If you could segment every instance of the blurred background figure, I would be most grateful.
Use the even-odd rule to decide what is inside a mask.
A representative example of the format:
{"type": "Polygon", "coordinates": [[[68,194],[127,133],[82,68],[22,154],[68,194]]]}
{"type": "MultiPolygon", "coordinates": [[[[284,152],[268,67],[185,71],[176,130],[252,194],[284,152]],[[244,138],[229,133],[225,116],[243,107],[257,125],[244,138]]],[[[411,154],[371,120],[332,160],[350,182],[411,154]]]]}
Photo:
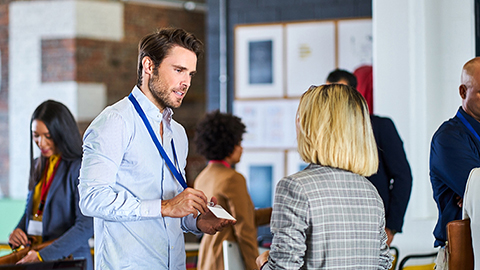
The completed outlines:
{"type": "Polygon", "coordinates": [[[357,84],[356,88],[362,95],[367,103],[369,110],[370,115],[373,115],[373,108],[374,110],[373,103],[373,69],[371,65],[365,65],[357,68],[353,73],[357,80],[357,84]]]}
{"type": "Polygon", "coordinates": [[[194,188],[203,191],[207,197],[216,197],[220,205],[233,216],[237,219],[237,223],[218,232],[214,235],[204,235],[201,241],[197,266],[199,270],[224,269],[223,251],[222,244],[225,239],[238,243],[246,269],[256,269],[255,260],[258,255],[257,234],[257,226],[270,223],[271,208],[254,209],[253,203],[248,192],[245,178],[232,167],[240,161],[243,149],[241,145],[242,138],[246,128],[239,118],[230,114],[221,113],[217,110],[207,114],[197,125],[195,140],[197,152],[209,160],[206,168],[199,174],[194,183],[194,188]]]}
{"type": "Polygon", "coordinates": [[[326,84],[331,84],[335,83],[338,84],[342,84],[350,86],[356,89],[358,85],[358,81],[355,75],[348,71],[340,69],[336,69],[329,73],[329,74],[326,79],[326,84]]]}
{"type": "Polygon", "coordinates": [[[385,230],[384,208],[382,200],[373,184],[364,177],[376,173],[378,166],[377,150],[366,103],[360,93],[353,88],[342,84],[311,86],[302,96],[297,111],[296,123],[298,150],[302,160],[309,164],[307,168],[290,176],[282,178],[277,185],[272,215],[271,228],[273,235],[271,249],[257,258],[257,266],[263,270],[274,269],[389,269],[393,259],[389,252],[385,230]]]}
{"type": "Polygon", "coordinates": [[[390,118],[377,116],[372,114],[373,109],[373,75],[371,66],[361,66],[353,74],[347,71],[338,69],[331,72],[327,78],[327,83],[340,83],[349,85],[357,89],[364,97],[369,107],[370,118],[375,139],[378,149],[379,164],[378,171],[368,178],[376,187],[383,201],[385,207],[386,223],[386,230],[388,237],[387,245],[390,245],[396,233],[402,231],[405,215],[411,193],[412,183],[412,173],[403,147],[403,143],[399,135],[393,122],[390,118]],[[353,75],[357,73],[359,77],[353,75]]]}
{"type": "Polygon", "coordinates": [[[93,219],[85,216],[81,213],[78,205],[79,199],[77,187],[82,154],[82,140],[74,118],[66,106],[53,100],[48,100],[38,106],[31,117],[31,143],[30,150],[31,160],[29,184],[29,190],[25,213],[9,238],[9,244],[14,248],[56,239],[53,243],[38,252],[30,251],[19,263],[57,260],[73,255],[74,258],[86,258],[88,265],[88,269],[94,269],[88,241],[93,235],[93,219]],[[40,151],[40,156],[35,159],[33,141],[40,151]]]}

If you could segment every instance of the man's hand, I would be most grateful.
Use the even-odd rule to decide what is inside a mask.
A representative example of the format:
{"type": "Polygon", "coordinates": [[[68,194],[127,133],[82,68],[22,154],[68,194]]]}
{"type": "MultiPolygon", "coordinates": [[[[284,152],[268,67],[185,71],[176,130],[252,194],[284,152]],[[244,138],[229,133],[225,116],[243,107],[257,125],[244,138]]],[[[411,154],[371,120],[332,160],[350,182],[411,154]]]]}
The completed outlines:
{"type": "Polygon", "coordinates": [[[25,257],[21,259],[21,260],[16,263],[18,264],[29,263],[38,262],[40,261],[37,254],[37,251],[31,250],[30,250],[25,257]]]}
{"type": "Polygon", "coordinates": [[[163,217],[169,217],[180,218],[192,214],[196,218],[199,213],[203,214],[208,211],[207,204],[207,198],[202,191],[191,188],[187,188],[181,193],[169,200],[162,200],[161,213],[163,217]]]}
{"type": "MultiPolygon", "coordinates": [[[[221,231],[224,227],[231,225],[235,225],[236,221],[237,220],[218,219],[209,209],[207,212],[203,213],[198,217],[197,222],[197,228],[201,230],[204,233],[214,235],[217,231],[221,231]]],[[[213,206],[217,204],[217,200],[215,197],[211,197],[211,202],[213,202],[213,206]]]]}
{"type": "Polygon", "coordinates": [[[268,260],[269,255],[269,251],[265,251],[265,252],[259,255],[256,259],[256,261],[257,269],[261,269],[261,268],[268,260]]]}
{"type": "Polygon", "coordinates": [[[8,242],[13,246],[11,247],[15,248],[19,247],[22,245],[26,246],[30,243],[27,236],[25,232],[19,228],[17,228],[10,234],[8,242]]]}
{"type": "Polygon", "coordinates": [[[457,199],[457,203],[458,207],[462,208],[463,204],[463,198],[459,196],[457,196],[456,199],[457,199]]]}
{"type": "Polygon", "coordinates": [[[390,245],[393,240],[395,234],[391,229],[387,228],[385,228],[385,229],[387,236],[387,245],[390,246],[390,245]]]}

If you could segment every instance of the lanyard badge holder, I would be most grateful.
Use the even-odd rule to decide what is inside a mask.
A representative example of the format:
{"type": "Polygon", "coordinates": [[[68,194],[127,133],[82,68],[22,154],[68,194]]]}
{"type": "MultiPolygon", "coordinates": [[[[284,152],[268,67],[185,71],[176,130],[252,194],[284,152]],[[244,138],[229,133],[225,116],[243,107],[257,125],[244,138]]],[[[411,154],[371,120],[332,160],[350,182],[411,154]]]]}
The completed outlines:
{"type": "Polygon", "coordinates": [[[61,161],[61,157],[60,156],[55,165],[52,173],[47,180],[47,169],[49,165],[49,161],[47,159],[47,164],[45,168],[44,178],[44,182],[42,184],[40,200],[38,208],[36,213],[29,221],[27,229],[27,235],[41,236],[43,233],[43,229],[42,218],[48,192],[53,181],[53,179],[57,171],[59,165],[61,161]]]}
{"type": "MultiPolygon", "coordinates": [[[[167,164],[170,170],[181,185],[185,189],[187,188],[187,184],[182,175],[179,171],[173,164],[160,143],[157,138],[143,110],[140,106],[138,102],[135,98],[131,92],[128,97],[134,106],[137,112],[142,119],[148,131],[160,154],[167,164]]],[[[235,220],[235,218],[233,217],[219,205],[213,206],[213,203],[209,202],[208,207],[213,214],[218,218],[235,220]]],[[[172,139],[172,148],[175,159],[177,162],[174,144],[172,139]]]]}
{"type": "MultiPolygon", "coordinates": [[[[143,121],[150,135],[160,154],[165,161],[168,167],[177,180],[184,189],[186,189],[187,185],[185,180],[182,175],[179,171],[174,165],[163,148],[155,134],[143,110],[131,92],[128,97],[134,106],[137,112],[143,121]]],[[[173,139],[171,140],[173,152],[176,158],[175,149],[173,139]]]]}
{"type": "Polygon", "coordinates": [[[467,128],[474,134],[476,138],[480,141],[480,137],[477,132],[476,132],[472,126],[460,112],[459,110],[456,115],[467,128]]]}

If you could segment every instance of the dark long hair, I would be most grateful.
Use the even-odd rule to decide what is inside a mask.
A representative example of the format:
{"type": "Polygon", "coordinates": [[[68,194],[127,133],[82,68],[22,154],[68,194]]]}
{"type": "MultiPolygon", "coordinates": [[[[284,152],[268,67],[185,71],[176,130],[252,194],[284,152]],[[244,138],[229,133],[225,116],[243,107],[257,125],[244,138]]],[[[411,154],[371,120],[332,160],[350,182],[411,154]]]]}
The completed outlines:
{"type": "MultiPolygon", "coordinates": [[[[32,115],[30,123],[30,130],[32,129],[32,124],[35,119],[43,122],[47,128],[58,153],[60,154],[63,160],[74,160],[82,157],[82,139],[74,117],[66,106],[59,102],[51,100],[47,100],[39,105],[35,110],[32,115]]],[[[30,166],[29,189],[33,189],[40,179],[46,163],[46,158],[41,155],[38,159],[34,159],[34,146],[32,133],[30,132],[30,166]]]]}

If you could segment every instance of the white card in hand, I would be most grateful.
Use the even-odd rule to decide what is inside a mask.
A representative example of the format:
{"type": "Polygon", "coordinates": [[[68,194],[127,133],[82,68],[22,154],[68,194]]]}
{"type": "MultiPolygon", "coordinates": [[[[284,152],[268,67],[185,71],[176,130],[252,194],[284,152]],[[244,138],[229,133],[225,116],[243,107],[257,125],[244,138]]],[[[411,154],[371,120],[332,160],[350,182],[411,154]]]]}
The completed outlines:
{"type": "Polygon", "coordinates": [[[219,205],[214,205],[216,206],[208,206],[209,210],[218,218],[224,219],[237,220],[232,216],[225,210],[219,205]]]}

